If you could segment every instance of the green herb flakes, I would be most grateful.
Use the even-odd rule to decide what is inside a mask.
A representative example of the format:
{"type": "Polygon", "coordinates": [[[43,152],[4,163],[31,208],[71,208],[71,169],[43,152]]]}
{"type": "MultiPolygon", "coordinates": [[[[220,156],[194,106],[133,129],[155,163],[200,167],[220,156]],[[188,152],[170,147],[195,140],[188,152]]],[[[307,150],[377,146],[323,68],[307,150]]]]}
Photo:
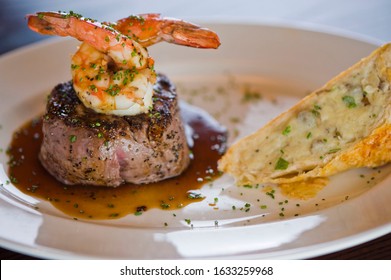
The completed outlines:
{"type": "Polygon", "coordinates": [[[345,104],[348,108],[353,108],[357,107],[357,105],[354,98],[351,96],[343,96],[342,99],[345,104]]]}
{"type": "Polygon", "coordinates": [[[261,93],[254,91],[249,90],[251,89],[246,88],[244,92],[244,95],[242,99],[242,102],[251,102],[260,100],[262,97],[261,93]]]}
{"type": "Polygon", "coordinates": [[[164,202],[163,201],[160,205],[162,209],[166,209],[170,208],[170,204],[168,204],[164,202]]]}
{"type": "Polygon", "coordinates": [[[277,162],[275,166],[275,170],[286,170],[288,168],[289,164],[289,162],[284,159],[280,157],[277,162]]]}
{"type": "Polygon", "coordinates": [[[283,130],[282,134],[286,136],[287,135],[291,132],[291,126],[289,125],[283,130]]]}
{"type": "Polygon", "coordinates": [[[341,150],[341,148],[335,148],[330,150],[329,149],[328,154],[332,154],[337,152],[341,150]]]}
{"type": "Polygon", "coordinates": [[[266,195],[270,196],[272,199],[275,199],[275,195],[273,194],[275,194],[275,190],[271,190],[270,192],[266,192],[266,195]]]}
{"type": "Polygon", "coordinates": [[[75,135],[70,135],[69,139],[71,143],[72,143],[76,142],[77,138],[77,136],[75,135]]]}

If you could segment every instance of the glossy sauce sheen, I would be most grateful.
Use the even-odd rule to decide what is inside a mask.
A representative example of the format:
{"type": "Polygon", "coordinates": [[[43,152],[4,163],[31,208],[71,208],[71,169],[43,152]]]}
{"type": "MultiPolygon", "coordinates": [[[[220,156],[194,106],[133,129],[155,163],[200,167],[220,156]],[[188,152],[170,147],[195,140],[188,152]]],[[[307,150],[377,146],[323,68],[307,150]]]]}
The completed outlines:
{"type": "Polygon", "coordinates": [[[219,176],[217,169],[217,161],[225,150],[226,134],[226,129],[219,125],[214,119],[204,112],[186,104],[181,104],[181,110],[184,121],[192,130],[190,142],[194,142],[192,148],[193,158],[187,170],[179,176],[156,183],[142,185],[126,184],[116,188],[109,188],[89,186],[68,186],[58,181],[45,170],[40,163],[38,155],[42,139],[42,122],[40,118],[31,121],[15,132],[9,150],[10,161],[9,166],[9,175],[15,186],[24,193],[49,201],[58,209],[74,218],[91,219],[110,219],[122,217],[129,214],[141,215],[145,211],[151,208],[158,208],[170,210],[181,208],[189,204],[203,199],[197,190],[205,184],[219,176]]]}

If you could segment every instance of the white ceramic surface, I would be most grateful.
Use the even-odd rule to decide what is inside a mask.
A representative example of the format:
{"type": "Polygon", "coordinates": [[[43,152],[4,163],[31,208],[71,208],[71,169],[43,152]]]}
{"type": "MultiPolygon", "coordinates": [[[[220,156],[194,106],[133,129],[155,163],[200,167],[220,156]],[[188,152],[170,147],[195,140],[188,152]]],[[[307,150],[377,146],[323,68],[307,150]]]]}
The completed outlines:
{"type": "MultiPolygon", "coordinates": [[[[44,258],[135,259],[226,258],[292,259],[307,258],[340,250],[375,238],[391,231],[391,187],[390,168],[352,170],[332,177],[328,185],[314,198],[305,201],[284,197],[277,188],[274,200],[266,194],[263,187],[255,188],[236,187],[229,175],[224,175],[212,183],[207,182],[200,192],[207,198],[177,210],[152,209],[140,216],[130,215],[117,220],[93,221],[74,220],[60,212],[50,204],[22,194],[8,181],[6,149],[13,133],[21,124],[43,112],[46,95],[56,83],[70,80],[69,59],[77,44],[73,39],[54,39],[15,51],[0,58],[0,185],[0,245],[5,248],[44,258]],[[189,225],[184,219],[192,220],[189,225]]],[[[156,61],[156,69],[168,75],[177,85],[181,99],[206,110],[229,129],[230,135],[229,143],[250,133],[346,68],[368,54],[377,47],[377,43],[361,40],[348,35],[332,34],[303,28],[255,24],[235,24],[217,23],[208,25],[220,35],[222,44],[219,50],[199,50],[164,44],[154,46],[149,50],[156,61]]]]}

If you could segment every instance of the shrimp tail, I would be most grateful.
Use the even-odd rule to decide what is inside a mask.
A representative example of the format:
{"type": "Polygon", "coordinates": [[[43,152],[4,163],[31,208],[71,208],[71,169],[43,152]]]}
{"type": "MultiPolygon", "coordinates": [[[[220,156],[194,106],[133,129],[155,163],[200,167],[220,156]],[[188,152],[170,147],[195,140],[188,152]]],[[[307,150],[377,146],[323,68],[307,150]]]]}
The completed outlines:
{"type": "Polygon", "coordinates": [[[39,12],[31,15],[27,15],[28,27],[35,32],[46,35],[69,36],[73,37],[80,41],[86,42],[102,51],[106,52],[110,47],[109,42],[115,40],[123,42],[127,38],[109,26],[100,23],[93,19],[85,18],[78,14],[72,12],[68,13],[56,12],[39,12]]]}
{"type": "Polygon", "coordinates": [[[55,31],[53,29],[48,22],[41,19],[36,15],[30,14],[26,16],[28,22],[28,26],[32,31],[45,35],[56,35],[55,31]]]}
{"type": "Polygon", "coordinates": [[[169,24],[167,26],[163,26],[162,31],[163,37],[165,41],[176,44],[189,46],[197,48],[211,48],[215,49],[219,47],[220,41],[217,35],[213,32],[208,29],[204,28],[200,28],[196,26],[182,22],[183,23],[179,25],[169,24]]]}
{"type": "Polygon", "coordinates": [[[71,25],[70,21],[74,18],[64,13],[48,12],[39,12],[35,14],[30,14],[26,16],[28,23],[28,27],[35,32],[46,35],[55,35],[64,37],[67,36],[71,36],[75,34],[70,34],[69,29],[71,25]]]}
{"type": "Polygon", "coordinates": [[[170,43],[198,48],[218,48],[220,44],[220,39],[216,33],[206,28],[201,28],[200,26],[181,20],[165,17],[160,17],[160,14],[142,14],[135,16],[133,15],[117,21],[114,26],[118,31],[131,37],[136,40],[142,45],[146,47],[162,41],[170,43]]]}

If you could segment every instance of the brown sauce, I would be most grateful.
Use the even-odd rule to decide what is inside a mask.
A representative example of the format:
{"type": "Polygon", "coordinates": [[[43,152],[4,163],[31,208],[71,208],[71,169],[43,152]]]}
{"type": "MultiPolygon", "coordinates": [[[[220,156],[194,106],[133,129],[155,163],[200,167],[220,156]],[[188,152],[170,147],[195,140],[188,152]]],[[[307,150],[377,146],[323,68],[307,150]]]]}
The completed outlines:
{"type": "Polygon", "coordinates": [[[219,176],[217,169],[217,161],[225,150],[226,130],[222,127],[210,116],[192,106],[183,104],[181,108],[184,121],[193,131],[191,138],[194,142],[192,149],[193,159],[187,170],[180,176],[155,183],[143,185],[126,184],[116,188],[109,188],[77,185],[69,186],[59,182],[46,171],[39,162],[38,155],[42,138],[42,122],[40,118],[29,122],[15,132],[9,150],[10,161],[9,166],[9,175],[16,187],[24,193],[50,202],[55,207],[71,217],[86,219],[108,219],[119,218],[129,214],[140,215],[145,211],[151,208],[158,208],[171,210],[184,207],[189,204],[203,199],[198,191],[203,185],[219,176]]]}

